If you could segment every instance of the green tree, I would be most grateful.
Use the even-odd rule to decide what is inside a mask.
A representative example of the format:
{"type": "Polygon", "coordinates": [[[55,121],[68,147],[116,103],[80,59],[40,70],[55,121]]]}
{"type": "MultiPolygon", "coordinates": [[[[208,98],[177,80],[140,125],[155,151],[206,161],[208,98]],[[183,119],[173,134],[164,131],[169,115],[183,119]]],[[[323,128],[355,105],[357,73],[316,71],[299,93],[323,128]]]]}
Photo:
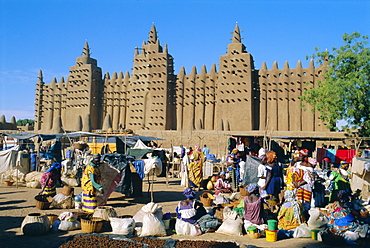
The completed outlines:
{"type": "Polygon", "coordinates": [[[301,98],[303,106],[305,101],[321,114],[321,118],[330,130],[338,130],[335,123],[339,120],[345,120],[348,124],[343,128],[349,131],[357,130],[360,136],[370,137],[370,53],[370,48],[367,46],[368,42],[368,36],[363,36],[357,32],[350,34],[345,33],[342,38],[345,44],[338,48],[332,48],[332,51],[319,51],[319,48],[315,48],[315,54],[306,57],[312,59],[323,68],[323,81],[319,81],[317,87],[306,90],[301,98]]]}
{"type": "Polygon", "coordinates": [[[31,127],[34,126],[34,120],[28,119],[20,119],[22,120],[17,120],[17,125],[20,126],[25,126],[28,122],[30,127],[31,125],[31,127]]]}

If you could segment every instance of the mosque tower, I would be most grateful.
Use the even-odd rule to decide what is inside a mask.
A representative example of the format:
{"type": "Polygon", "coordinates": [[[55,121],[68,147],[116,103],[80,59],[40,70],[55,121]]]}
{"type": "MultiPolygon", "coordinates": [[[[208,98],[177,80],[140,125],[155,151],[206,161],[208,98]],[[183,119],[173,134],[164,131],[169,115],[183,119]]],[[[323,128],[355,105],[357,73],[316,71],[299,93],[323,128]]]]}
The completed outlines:
{"type": "Polygon", "coordinates": [[[92,130],[100,128],[102,124],[101,111],[101,105],[103,94],[103,87],[102,72],[101,68],[97,66],[97,60],[90,57],[90,49],[87,41],[85,43],[82,54],[82,56],[76,58],[76,64],[70,68],[70,72],[67,83],[67,94],[65,106],[66,106],[65,111],[62,111],[62,119],[63,125],[66,130],[75,130],[81,120],[83,120],[81,129],[87,130],[83,127],[90,125],[92,130]],[[73,118],[69,117],[73,116],[73,118]]]}
{"type": "Polygon", "coordinates": [[[225,131],[236,130],[255,130],[258,123],[258,104],[254,104],[257,100],[258,84],[255,79],[254,61],[252,55],[246,51],[246,47],[241,41],[241,37],[238,24],[236,24],[233,33],[232,42],[228,45],[227,54],[220,56],[220,61],[216,92],[216,129],[225,131]]]}
{"type": "Polygon", "coordinates": [[[168,53],[167,44],[163,49],[160,44],[155,26],[153,24],[149,33],[149,37],[147,42],[143,41],[142,48],[136,48],[134,55],[134,62],[132,74],[128,89],[130,97],[127,118],[126,122],[127,128],[135,130],[166,130],[175,129],[176,125],[175,110],[175,80],[173,63],[173,57],[168,53]]]}

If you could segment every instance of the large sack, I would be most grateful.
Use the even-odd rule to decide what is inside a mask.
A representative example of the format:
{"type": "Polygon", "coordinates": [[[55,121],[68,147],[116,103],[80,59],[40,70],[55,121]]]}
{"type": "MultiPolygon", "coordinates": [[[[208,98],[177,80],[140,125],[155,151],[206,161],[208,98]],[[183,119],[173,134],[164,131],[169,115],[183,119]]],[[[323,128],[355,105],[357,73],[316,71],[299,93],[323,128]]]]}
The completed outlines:
{"type": "Polygon", "coordinates": [[[158,218],[154,213],[159,209],[158,205],[152,202],[144,206],[141,210],[143,210],[145,214],[143,217],[141,233],[140,235],[141,237],[146,236],[165,236],[166,234],[165,228],[164,224],[161,219],[158,218]]]}
{"type": "Polygon", "coordinates": [[[175,228],[177,236],[178,235],[195,236],[199,234],[200,230],[194,225],[184,221],[180,219],[176,219],[175,228]]]}
{"type": "Polygon", "coordinates": [[[126,235],[132,235],[134,231],[135,226],[135,222],[133,218],[125,218],[109,217],[110,223],[112,228],[112,232],[113,234],[126,235]]]}
{"type": "Polygon", "coordinates": [[[25,181],[28,182],[36,182],[34,181],[40,182],[41,180],[41,178],[43,174],[43,172],[32,171],[34,172],[27,173],[25,176],[25,181]]]}
{"type": "Polygon", "coordinates": [[[308,225],[304,223],[302,224],[296,228],[295,229],[293,235],[294,238],[306,238],[311,237],[311,229],[307,226],[308,225]]]}
{"type": "Polygon", "coordinates": [[[328,221],[327,217],[320,212],[319,209],[315,208],[312,208],[309,210],[309,214],[310,216],[307,222],[308,226],[308,227],[313,228],[320,228],[325,226],[328,222],[328,221]]]}
{"type": "Polygon", "coordinates": [[[229,235],[237,235],[242,236],[242,230],[243,220],[240,218],[236,218],[238,219],[228,219],[224,220],[220,227],[216,231],[216,233],[219,233],[229,235]]]}

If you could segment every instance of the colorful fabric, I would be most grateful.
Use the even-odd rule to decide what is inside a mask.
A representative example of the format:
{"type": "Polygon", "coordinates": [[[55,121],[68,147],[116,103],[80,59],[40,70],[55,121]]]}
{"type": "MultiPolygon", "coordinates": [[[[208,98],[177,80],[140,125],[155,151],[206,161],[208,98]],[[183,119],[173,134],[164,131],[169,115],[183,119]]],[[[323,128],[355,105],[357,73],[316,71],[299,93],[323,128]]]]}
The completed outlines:
{"type": "Polygon", "coordinates": [[[299,154],[303,156],[308,156],[309,152],[307,149],[303,149],[299,151],[299,154]]]}
{"type": "MultiPolygon", "coordinates": [[[[339,161],[352,161],[353,157],[355,157],[356,153],[356,150],[354,149],[337,149],[335,155],[335,163],[338,164],[341,162],[339,161]]],[[[332,161],[334,161],[333,159],[332,161]]]]}
{"type": "Polygon", "coordinates": [[[300,162],[299,164],[298,162],[296,166],[290,166],[287,171],[286,180],[286,184],[287,190],[292,190],[296,189],[294,185],[293,186],[293,182],[297,182],[298,183],[303,181],[304,171],[301,169],[299,169],[300,162]]]}
{"type": "Polygon", "coordinates": [[[197,193],[190,188],[187,188],[183,193],[183,195],[187,198],[194,198],[196,194],[197,193]]]}
{"type": "Polygon", "coordinates": [[[302,214],[303,210],[303,208],[299,201],[296,200],[295,191],[293,190],[286,190],[284,194],[284,197],[286,201],[281,207],[278,214],[278,227],[279,229],[288,230],[293,229],[299,226],[300,224],[305,222],[305,220],[302,214]]]}
{"type": "Polygon", "coordinates": [[[88,194],[82,193],[82,204],[83,202],[82,210],[88,212],[93,213],[95,209],[97,206],[97,199],[96,194],[88,194]]]}
{"type": "Polygon", "coordinates": [[[92,181],[90,179],[90,175],[91,173],[94,177],[96,183],[100,183],[101,177],[100,171],[99,168],[90,164],[91,165],[86,166],[85,170],[82,176],[81,183],[82,192],[87,195],[94,195],[96,194],[96,190],[93,185],[92,181]]]}
{"type": "Polygon", "coordinates": [[[342,208],[342,205],[337,201],[331,204],[330,203],[330,208],[334,210],[332,211],[328,211],[327,216],[329,220],[328,224],[327,224],[330,231],[334,233],[342,233],[346,231],[354,231],[359,225],[358,221],[356,220],[352,214],[348,204],[344,204],[342,208]]]}
{"type": "Polygon", "coordinates": [[[193,161],[189,163],[189,179],[194,185],[199,187],[202,180],[203,174],[202,170],[204,157],[203,153],[198,151],[193,151],[191,161],[193,161]]]}
{"type": "Polygon", "coordinates": [[[253,193],[257,189],[259,188],[257,184],[254,183],[252,184],[247,185],[247,190],[249,193],[253,193]]]}
{"type": "Polygon", "coordinates": [[[339,173],[335,171],[333,171],[330,173],[330,177],[331,179],[334,183],[333,189],[329,196],[329,202],[333,202],[339,200],[338,197],[338,192],[341,190],[350,190],[350,182],[348,177],[343,176],[339,169],[339,173]]]}
{"type": "Polygon", "coordinates": [[[312,195],[312,191],[310,191],[301,187],[297,189],[297,200],[301,201],[302,203],[305,202],[310,203],[311,201],[312,195]]]}
{"type": "Polygon", "coordinates": [[[42,185],[43,190],[41,194],[44,195],[51,196],[55,196],[56,194],[56,185],[59,180],[60,180],[60,175],[58,170],[54,168],[49,172],[45,172],[42,176],[40,181],[41,187],[42,185]]]}

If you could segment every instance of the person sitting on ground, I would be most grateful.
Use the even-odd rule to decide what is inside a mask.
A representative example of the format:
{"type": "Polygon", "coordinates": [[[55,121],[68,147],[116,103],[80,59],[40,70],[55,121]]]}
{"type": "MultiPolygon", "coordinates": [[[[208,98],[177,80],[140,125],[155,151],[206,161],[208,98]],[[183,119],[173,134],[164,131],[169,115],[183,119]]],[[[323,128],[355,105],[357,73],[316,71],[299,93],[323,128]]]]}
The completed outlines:
{"type": "Polygon", "coordinates": [[[232,192],[231,185],[226,179],[226,173],[225,171],[221,171],[219,177],[216,182],[215,185],[215,195],[218,195],[220,193],[230,193],[232,192]]]}
{"type": "Polygon", "coordinates": [[[203,216],[207,214],[207,213],[202,203],[198,202],[195,198],[196,192],[190,188],[186,188],[183,194],[187,199],[180,201],[176,209],[177,216],[176,229],[177,234],[189,235],[194,236],[202,234],[200,227],[196,222],[203,216]],[[180,227],[187,224],[181,224],[181,221],[192,224],[191,229],[194,229],[189,233],[184,233],[184,228],[180,227]]]}
{"type": "Polygon", "coordinates": [[[277,219],[278,219],[278,229],[288,230],[293,229],[299,226],[306,221],[303,215],[303,207],[301,203],[296,199],[296,190],[286,190],[284,193],[284,197],[285,201],[282,205],[279,211],[277,219]]]}
{"type": "Polygon", "coordinates": [[[259,194],[259,186],[256,184],[251,184],[247,186],[247,191],[248,191],[250,195],[244,197],[244,218],[245,220],[250,222],[253,224],[260,225],[264,223],[264,221],[262,217],[262,208],[263,204],[262,203],[263,199],[259,194]]]}

